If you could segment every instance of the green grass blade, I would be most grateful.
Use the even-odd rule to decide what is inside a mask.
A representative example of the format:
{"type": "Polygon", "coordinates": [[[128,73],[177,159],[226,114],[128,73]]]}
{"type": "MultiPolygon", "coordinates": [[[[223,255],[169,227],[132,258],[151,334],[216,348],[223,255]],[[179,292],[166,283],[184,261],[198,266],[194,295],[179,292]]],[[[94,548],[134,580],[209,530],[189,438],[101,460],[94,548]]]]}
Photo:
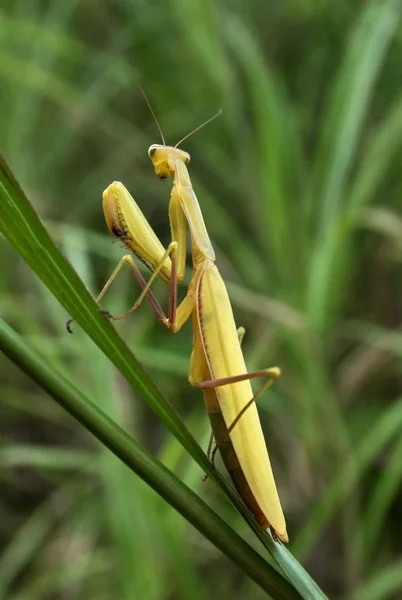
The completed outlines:
{"type": "Polygon", "coordinates": [[[355,452],[341,469],[339,473],[333,478],[333,482],[310,513],[309,519],[301,531],[298,539],[293,546],[293,550],[297,556],[304,556],[310,550],[312,545],[327,522],[329,522],[358,481],[364,474],[374,457],[378,455],[394,436],[402,430],[402,399],[397,399],[381,416],[363,438],[355,452]]]}
{"type": "Polygon", "coordinates": [[[14,579],[23,568],[27,566],[38,548],[42,546],[57,522],[65,515],[66,511],[65,503],[60,502],[62,494],[62,489],[58,489],[29,516],[12,538],[7,546],[2,552],[0,560],[0,598],[5,600],[8,596],[6,594],[14,579]]]}
{"type": "Polygon", "coordinates": [[[385,567],[379,572],[374,574],[353,597],[353,600],[383,600],[394,599],[400,596],[402,588],[402,561],[398,559],[395,563],[385,567]]]}
{"type": "Polygon", "coordinates": [[[369,501],[363,524],[362,523],[361,549],[359,549],[363,554],[365,561],[368,562],[376,550],[380,542],[381,534],[381,528],[385,520],[386,515],[396,498],[398,491],[400,490],[402,477],[402,435],[397,441],[385,469],[381,473],[376,486],[369,501]]]}
{"type": "Polygon", "coordinates": [[[135,442],[131,437],[53,369],[14,332],[4,321],[0,321],[0,346],[2,351],[83,425],[99,440],[145,481],[212,542],[236,563],[267,592],[280,599],[299,598],[298,593],[248,545],[215,513],[195,494],[168,470],[135,442]]]}
{"type": "Polygon", "coordinates": [[[28,466],[46,470],[69,470],[74,471],[78,469],[84,472],[93,473],[98,467],[97,463],[98,457],[91,452],[87,452],[65,448],[54,448],[49,452],[49,446],[11,445],[6,445],[0,449],[0,461],[3,468],[21,466],[27,467],[28,466]]]}
{"type": "Polygon", "coordinates": [[[364,151],[359,168],[354,179],[350,192],[348,205],[353,215],[359,209],[370,201],[375,196],[386,173],[391,164],[394,156],[400,147],[402,134],[402,96],[398,97],[379,124],[373,129],[365,146],[364,151]]]}
{"type": "MultiPolygon", "coordinates": [[[[292,265],[292,252],[297,253],[297,228],[298,220],[294,217],[299,208],[288,201],[294,197],[300,162],[299,143],[294,125],[293,109],[287,97],[283,83],[276,72],[266,63],[253,31],[249,30],[241,19],[232,15],[227,17],[225,34],[244,71],[250,91],[250,101],[255,121],[256,143],[254,161],[256,168],[257,181],[256,185],[260,198],[255,220],[255,228],[259,233],[261,246],[265,248],[267,256],[272,256],[271,261],[276,267],[278,280],[283,280],[288,276],[292,265]],[[292,239],[292,244],[287,243],[292,239]]],[[[249,195],[254,183],[250,183],[244,194],[249,195]]],[[[264,263],[265,273],[268,267],[264,263]]]]}
{"type": "Polygon", "coordinates": [[[397,30],[402,10],[402,6],[400,0],[387,0],[380,3],[375,0],[364,6],[360,20],[350,40],[344,61],[335,83],[333,95],[325,122],[322,137],[317,149],[317,159],[313,187],[314,207],[319,234],[311,261],[311,274],[307,296],[308,313],[312,325],[318,332],[325,328],[329,315],[333,318],[336,298],[333,291],[338,287],[341,291],[340,279],[344,274],[342,266],[348,263],[343,251],[345,244],[342,212],[345,208],[344,203],[347,179],[354,163],[364,121],[366,117],[373,91],[390,44],[397,30]]]}

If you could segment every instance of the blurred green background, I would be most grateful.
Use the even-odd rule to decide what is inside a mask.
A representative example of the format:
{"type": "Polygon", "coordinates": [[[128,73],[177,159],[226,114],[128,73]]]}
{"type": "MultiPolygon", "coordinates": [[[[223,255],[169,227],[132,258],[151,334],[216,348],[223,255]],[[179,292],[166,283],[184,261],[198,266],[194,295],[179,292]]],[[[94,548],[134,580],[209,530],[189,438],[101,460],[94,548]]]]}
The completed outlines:
{"type": "MultiPolygon", "coordinates": [[[[169,239],[167,210],[171,182],[159,183],[147,155],[148,145],[159,142],[158,131],[135,82],[143,84],[169,144],[173,144],[222,106],[223,115],[182,145],[192,156],[189,170],[232,302],[237,323],[247,328],[244,349],[249,370],[277,365],[283,370],[281,379],[258,403],[288,526],[290,548],[330,597],[369,600],[401,597],[402,581],[402,368],[401,297],[402,221],[400,152],[402,143],[401,1],[252,0],[80,1],[4,0],[0,9],[0,148],[55,240],[95,296],[124,252],[107,231],[101,208],[101,192],[112,180],[123,180],[165,244],[169,239]]],[[[6,600],[91,599],[264,598],[263,592],[58,407],[3,357],[0,362],[0,488],[0,598],[6,600]]],[[[64,331],[68,316],[10,246],[1,239],[0,314],[57,367],[202,496],[250,541],[250,533],[194,464],[77,326],[72,337],[64,331]]],[[[186,382],[192,337],[190,322],[176,337],[159,327],[147,305],[116,327],[205,448],[210,433],[201,395],[186,382]]],[[[103,303],[114,315],[125,311],[138,295],[129,272],[122,273],[103,303]]],[[[154,291],[166,303],[168,287],[160,281],[154,291]]]]}

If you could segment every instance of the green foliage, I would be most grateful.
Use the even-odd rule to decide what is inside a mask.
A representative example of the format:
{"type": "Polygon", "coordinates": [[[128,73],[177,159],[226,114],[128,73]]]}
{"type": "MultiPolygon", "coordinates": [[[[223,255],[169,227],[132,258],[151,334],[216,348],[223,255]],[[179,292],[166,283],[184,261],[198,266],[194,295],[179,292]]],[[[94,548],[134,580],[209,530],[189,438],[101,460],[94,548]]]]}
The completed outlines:
{"type": "MultiPolygon", "coordinates": [[[[384,599],[400,596],[401,467],[399,458],[402,445],[400,296],[402,220],[400,212],[401,178],[399,164],[402,124],[400,0],[316,2],[293,0],[245,3],[204,0],[172,0],[159,4],[143,1],[93,2],[3,2],[0,11],[0,148],[53,239],[95,296],[124,250],[112,244],[103,220],[99,196],[112,179],[123,180],[164,242],[169,239],[167,212],[169,184],[159,184],[147,156],[147,145],[158,141],[157,130],[135,82],[141,80],[169,143],[175,142],[222,106],[224,116],[186,141],[183,148],[191,153],[190,173],[239,323],[247,328],[244,349],[249,370],[277,364],[284,375],[258,404],[291,536],[289,548],[331,598],[384,599]]],[[[5,358],[1,357],[1,542],[6,549],[0,567],[8,588],[0,591],[8,600],[57,598],[132,599],[262,597],[266,595],[120,462],[94,442],[77,423],[5,358]]],[[[210,469],[189,432],[206,448],[209,427],[200,396],[187,382],[191,326],[175,337],[162,329],[146,306],[117,327],[127,346],[98,312],[89,295],[42,229],[32,229],[36,215],[26,207],[8,223],[7,236],[35,271],[42,271],[64,310],[5,239],[1,241],[0,314],[52,366],[204,500],[261,553],[265,550],[212,482],[200,484],[201,471],[210,469]],[[71,312],[79,321],[70,337],[63,327],[71,312]],[[107,361],[88,336],[112,359],[107,361]],[[149,411],[146,400],[169,430],[149,411]],[[142,363],[157,385],[143,373],[142,363]]],[[[122,313],[135,300],[136,289],[128,272],[110,290],[103,303],[114,314],[122,313]]],[[[166,300],[166,285],[159,282],[154,293],[166,300]]],[[[3,192],[0,215],[5,232],[3,192]]]]}

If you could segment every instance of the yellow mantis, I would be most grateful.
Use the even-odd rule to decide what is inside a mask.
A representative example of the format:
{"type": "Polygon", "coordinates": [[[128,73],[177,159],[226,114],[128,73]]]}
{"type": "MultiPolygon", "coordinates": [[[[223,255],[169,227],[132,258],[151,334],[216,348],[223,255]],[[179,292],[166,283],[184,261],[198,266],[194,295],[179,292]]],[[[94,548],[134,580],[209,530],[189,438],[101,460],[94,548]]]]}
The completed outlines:
{"type": "Polygon", "coordinates": [[[148,154],[160,179],[173,178],[169,207],[172,241],[165,249],[132,197],[122,183],[114,182],[103,192],[103,208],[107,224],[111,232],[148,266],[153,273],[147,284],[130,254],[125,256],[119,262],[97,299],[101,300],[124,263],[128,264],[142,289],[142,293],[130,310],[116,319],[125,318],[147,298],[160,322],[173,333],[178,332],[191,315],[193,326],[193,348],[190,362],[189,382],[203,391],[214,436],[225,464],[240,495],[263,529],[270,528],[275,539],[288,542],[286,526],[256,406],[256,400],[279,376],[280,370],[276,366],[248,374],[241,348],[241,341],[244,330],[236,328],[231,305],[224,282],[215,263],[215,256],[191,182],[187,168],[190,155],[177,147],[167,146],[157,120],[163,143],[151,145],[148,154]],[[186,259],[186,221],[190,232],[193,268],[193,274],[185,297],[177,307],[177,286],[184,278],[186,259]],[[149,288],[157,276],[161,277],[171,285],[167,317],[149,288]],[[261,377],[268,378],[261,389],[254,395],[249,380],[261,377]]]}

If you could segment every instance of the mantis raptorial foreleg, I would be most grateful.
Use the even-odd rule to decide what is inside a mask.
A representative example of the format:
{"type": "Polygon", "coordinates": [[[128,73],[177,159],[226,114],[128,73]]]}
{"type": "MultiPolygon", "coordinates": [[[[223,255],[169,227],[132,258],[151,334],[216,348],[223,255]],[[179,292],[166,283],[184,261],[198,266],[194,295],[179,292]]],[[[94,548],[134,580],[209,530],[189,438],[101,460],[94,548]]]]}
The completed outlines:
{"type": "Polygon", "coordinates": [[[174,189],[172,191],[169,209],[169,215],[173,240],[165,249],[132,197],[123,185],[118,182],[114,182],[103,192],[103,207],[107,224],[111,232],[126,244],[153,273],[147,283],[131,256],[127,255],[121,259],[103,288],[97,299],[98,303],[102,299],[124,264],[128,264],[142,290],[141,294],[131,308],[122,315],[110,317],[114,320],[125,319],[140,306],[146,297],[158,319],[166,328],[174,332],[178,331],[190,316],[194,303],[190,291],[178,307],[177,304],[177,286],[182,280],[184,276],[186,253],[186,237],[185,218],[174,189]],[[157,277],[161,277],[170,285],[168,317],[151,291],[151,287],[157,277]]]}

